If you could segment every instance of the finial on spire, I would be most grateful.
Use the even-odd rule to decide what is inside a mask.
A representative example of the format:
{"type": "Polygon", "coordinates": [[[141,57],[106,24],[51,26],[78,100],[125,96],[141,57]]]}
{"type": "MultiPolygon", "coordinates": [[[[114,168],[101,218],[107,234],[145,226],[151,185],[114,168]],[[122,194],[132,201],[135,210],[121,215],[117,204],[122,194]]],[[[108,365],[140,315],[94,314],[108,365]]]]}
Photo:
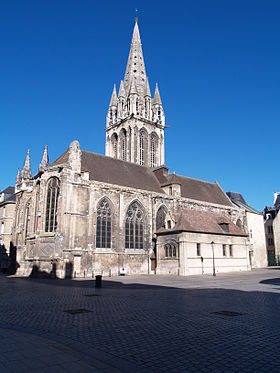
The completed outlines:
{"type": "Polygon", "coordinates": [[[138,10],[136,7],[135,12],[136,10],[135,23],[138,23],[138,10]]]}

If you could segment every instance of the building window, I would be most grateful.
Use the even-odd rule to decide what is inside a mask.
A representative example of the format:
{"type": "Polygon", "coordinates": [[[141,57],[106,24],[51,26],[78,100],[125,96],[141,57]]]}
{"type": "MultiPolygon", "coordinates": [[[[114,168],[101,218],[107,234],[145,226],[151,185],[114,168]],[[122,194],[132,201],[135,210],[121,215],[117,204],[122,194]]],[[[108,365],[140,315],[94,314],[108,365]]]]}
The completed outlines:
{"type": "Polygon", "coordinates": [[[171,243],[167,243],[167,245],[166,243],[164,247],[165,253],[165,258],[173,259],[177,257],[177,252],[175,244],[171,243]]]}
{"type": "Polygon", "coordinates": [[[139,144],[139,161],[140,165],[144,165],[144,138],[143,133],[140,133],[139,144]]]}
{"type": "Polygon", "coordinates": [[[228,233],[229,231],[229,224],[227,223],[220,223],[220,227],[222,228],[224,232],[228,233]]]}
{"type": "Polygon", "coordinates": [[[26,240],[29,236],[30,224],[30,218],[31,220],[30,213],[30,205],[29,203],[26,207],[25,218],[25,243],[26,245],[26,240]]]}
{"type": "Polygon", "coordinates": [[[136,111],[138,115],[139,107],[138,100],[136,100],[136,111]]]}
{"type": "Polygon", "coordinates": [[[172,186],[170,186],[169,189],[169,195],[172,195],[173,193],[172,186]]]}
{"type": "Polygon", "coordinates": [[[115,132],[112,136],[112,140],[113,152],[113,157],[116,158],[118,157],[118,137],[116,133],[115,132]]]}
{"type": "Polygon", "coordinates": [[[273,246],[274,244],[273,238],[268,238],[268,244],[269,246],[273,246]]]}
{"type": "Polygon", "coordinates": [[[161,121],[161,112],[162,111],[158,110],[158,120],[161,121]]]}
{"type": "Polygon", "coordinates": [[[38,183],[36,187],[36,193],[35,202],[34,219],[33,232],[36,233],[38,228],[38,210],[39,206],[40,190],[40,183],[38,183]]]}
{"type": "Polygon", "coordinates": [[[229,245],[229,256],[232,257],[233,257],[233,246],[231,245],[229,245]]]}
{"type": "Polygon", "coordinates": [[[224,243],[222,246],[223,255],[225,258],[226,254],[226,246],[224,243]]]}
{"type": "Polygon", "coordinates": [[[58,178],[54,177],[49,180],[47,190],[46,214],[45,227],[45,232],[55,232],[57,227],[57,211],[58,199],[60,188],[60,184],[58,178]]]}
{"type": "Polygon", "coordinates": [[[113,115],[111,109],[110,111],[110,118],[111,122],[113,119],[113,115]]]}
{"type": "Polygon", "coordinates": [[[166,211],[165,207],[161,206],[158,210],[157,212],[156,219],[156,230],[159,230],[161,228],[165,228],[166,211]]]}
{"type": "Polygon", "coordinates": [[[96,248],[105,248],[110,249],[111,247],[111,210],[108,201],[104,198],[99,204],[97,210],[96,232],[96,248]]]}
{"type": "Polygon", "coordinates": [[[171,220],[168,220],[167,223],[167,228],[170,229],[171,229],[171,220]]]}
{"type": "Polygon", "coordinates": [[[133,202],[130,206],[127,212],[125,226],[125,249],[143,249],[144,233],[144,213],[138,202],[133,202]]]}
{"type": "Polygon", "coordinates": [[[151,160],[150,158],[151,167],[155,167],[155,140],[153,136],[151,139],[151,160]]]}
{"type": "Polygon", "coordinates": [[[201,247],[200,243],[197,243],[197,256],[201,256],[201,247]]]}
{"type": "Polygon", "coordinates": [[[268,232],[269,234],[273,234],[273,226],[268,226],[268,232]]]}

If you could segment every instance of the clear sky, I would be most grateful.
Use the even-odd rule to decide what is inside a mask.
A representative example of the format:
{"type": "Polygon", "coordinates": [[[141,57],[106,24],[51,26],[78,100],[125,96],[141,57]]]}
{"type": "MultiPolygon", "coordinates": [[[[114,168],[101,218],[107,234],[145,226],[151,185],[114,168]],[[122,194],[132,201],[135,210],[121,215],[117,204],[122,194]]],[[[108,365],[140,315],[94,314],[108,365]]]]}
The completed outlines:
{"type": "Polygon", "coordinates": [[[147,73],[149,77],[152,93],[158,81],[167,123],[171,127],[166,130],[166,164],[178,174],[210,181],[218,181],[225,191],[236,191],[242,193],[247,202],[259,210],[273,202],[273,191],[280,191],[279,159],[280,87],[280,1],[256,0],[202,0],[170,1],[128,0],[124,1],[62,0],[10,0],[1,2],[0,13],[0,129],[1,142],[0,153],[0,189],[14,184],[18,167],[22,168],[27,148],[30,147],[32,172],[36,174],[45,143],[49,145],[49,156],[51,162],[67,149],[72,140],[79,139],[82,149],[104,154],[105,142],[105,119],[114,82],[118,86],[124,75],[135,18],[135,8],[138,8],[139,25],[147,73]]]}

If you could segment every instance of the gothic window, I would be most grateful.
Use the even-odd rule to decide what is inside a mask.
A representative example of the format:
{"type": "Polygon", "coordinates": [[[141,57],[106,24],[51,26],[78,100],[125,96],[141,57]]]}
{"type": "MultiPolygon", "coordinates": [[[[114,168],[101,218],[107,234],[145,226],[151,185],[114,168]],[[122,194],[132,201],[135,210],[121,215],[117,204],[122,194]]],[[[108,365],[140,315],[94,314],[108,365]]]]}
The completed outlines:
{"type": "Polygon", "coordinates": [[[113,118],[112,111],[110,109],[110,119],[112,122],[113,118]]]}
{"type": "Polygon", "coordinates": [[[161,206],[157,212],[156,219],[156,230],[157,230],[161,228],[165,228],[166,211],[165,207],[161,206]]]}
{"type": "Polygon", "coordinates": [[[160,122],[161,118],[161,112],[162,111],[158,110],[158,119],[160,122]]]}
{"type": "Polygon", "coordinates": [[[111,210],[108,201],[104,198],[99,204],[97,210],[96,232],[96,248],[105,248],[110,249],[111,247],[111,210]]]}
{"type": "Polygon", "coordinates": [[[46,215],[45,224],[45,232],[55,232],[57,227],[57,211],[58,199],[60,188],[60,184],[58,178],[54,177],[53,177],[49,180],[47,188],[46,215]]]}
{"type": "Polygon", "coordinates": [[[177,256],[177,251],[176,247],[174,243],[167,243],[167,245],[166,243],[164,247],[165,253],[165,257],[171,259],[175,259],[177,256]]]}
{"type": "Polygon", "coordinates": [[[139,161],[140,165],[144,165],[144,137],[143,133],[140,133],[139,144],[139,161]]]}
{"type": "Polygon", "coordinates": [[[127,105],[128,115],[130,112],[130,99],[128,99],[127,101],[127,105]]]}
{"type": "Polygon", "coordinates": [[[125,249],[143,249],[144,233],[144,213],[138,202],[133,202],[130,206],[127,212],[125,226],[125,249]]]}
{"type": "Polygon", "coordinates": [[[137,99],[136,101],[136,112],[138,113],[139,106],[138,101],[137,99]]]}
{"type": "Polygon", "coordinates": [[[126,131],[124,130],[122,130],[120,138],[121,138],[121,157],[122,157],[121,159],[126,161],[127,159],[127,140],[126,131]]]}
{"type": "Polygon", "coordinates": [[[117,121],[117,111],[115,111],[115,121],[117,121]]]}
{"type": "Polygon", "coordinates": [[[118,157],[118,137],[116,133],[115,132],[112,136],[112,141],[113,153],[113,157],[116,158],[118,157]]]}
{"type": "Polygon", "coordinates": [[[150,155],[151,159],[150,158],[151,167],[155,167],[155,139],[153,136],[151,139],[151,151],[150,155]]]}
{"type": "Polygon", "coordinates": [[[25,214],[25,243],[26,245],[26,240],[29,235],[30,231],[29,233],[30,227],[30,218],[31,220],[30,211],[30,203],[28,203],[26,207],[25,214]]]}
{"type": "Polygon", "coordinates": [[[40,184],[39,182],[36,186],[36,191],[35,202],[34,219],[33,232],[35,233],[37,232],[38,224],[38,211],[39,205],[40,189],[40,184]]]}

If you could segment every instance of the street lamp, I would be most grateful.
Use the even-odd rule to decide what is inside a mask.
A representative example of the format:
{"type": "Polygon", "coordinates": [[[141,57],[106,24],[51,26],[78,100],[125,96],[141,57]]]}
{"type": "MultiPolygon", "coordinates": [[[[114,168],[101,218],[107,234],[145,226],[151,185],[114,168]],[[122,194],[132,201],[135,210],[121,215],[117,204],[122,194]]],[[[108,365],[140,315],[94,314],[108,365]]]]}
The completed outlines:
{"type": "Polygon", "coordinates": [[[214,250],[214,246],[215,244],[213,240],[211,243],[212,250],[213,260],[213,276],[216,276],[215,265],[215,261],[214,250]]]}

